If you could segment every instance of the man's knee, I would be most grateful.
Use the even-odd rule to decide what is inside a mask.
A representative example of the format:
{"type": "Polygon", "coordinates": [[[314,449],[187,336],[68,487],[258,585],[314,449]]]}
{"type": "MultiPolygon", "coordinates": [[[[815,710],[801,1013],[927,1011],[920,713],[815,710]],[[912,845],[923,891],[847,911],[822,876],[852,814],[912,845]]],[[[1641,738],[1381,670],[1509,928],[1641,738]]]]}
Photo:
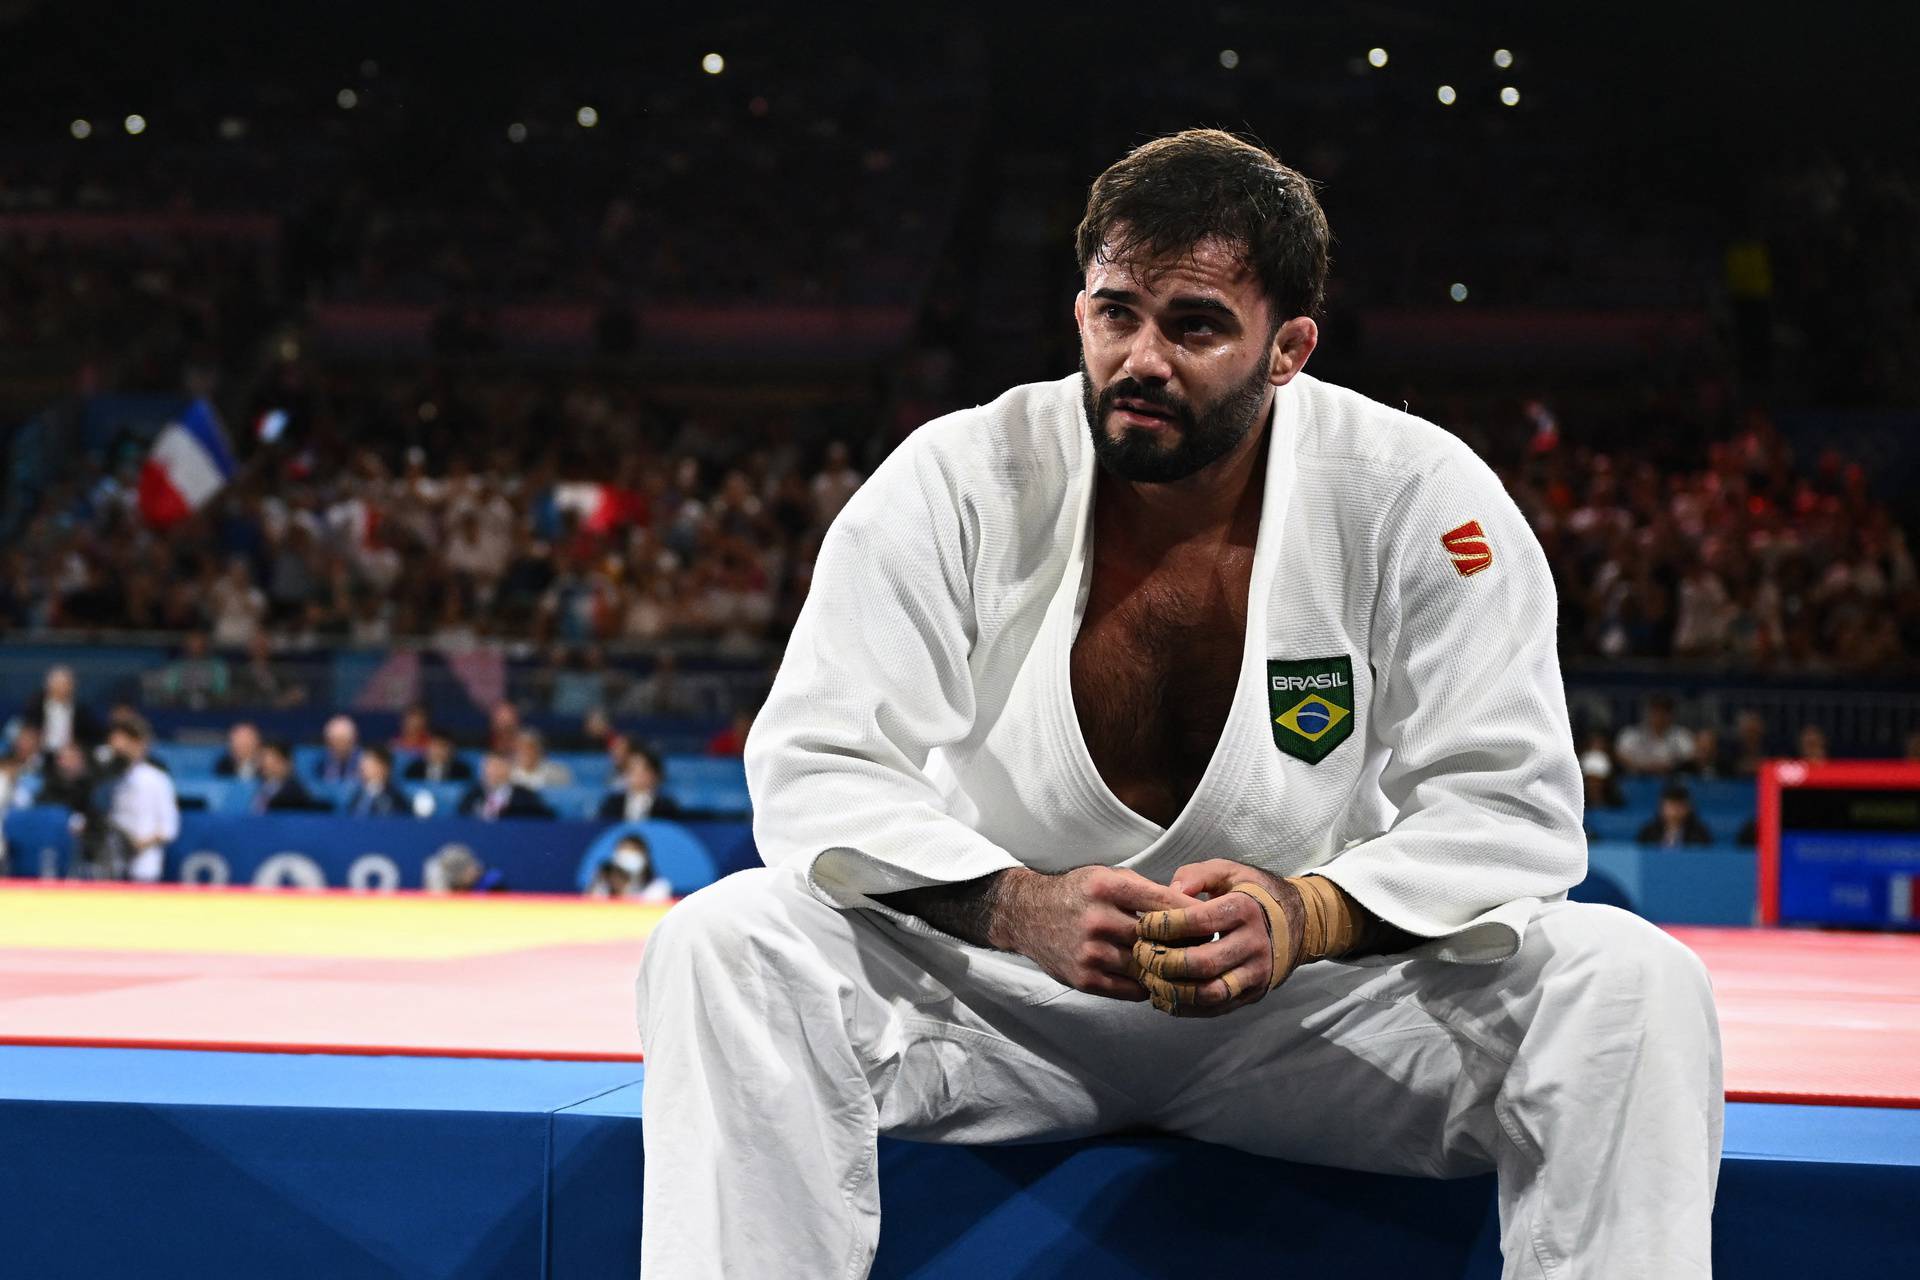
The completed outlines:
{"type": "Polygon", "coordinates": [[[689,895],[671,908],[649,935],[643,961],[643,970],[682,959],[725,962],[738,959],[742,951],[778,928],[790,877],[764,866],[733,873],[689,895]]]}
{"type": "Polygon", "coordinates": [[[1641,917],[1614,907],[1592,904],[1565,903],[1546,908],[1534,919],[1523,953],[1539,965],[1541,978],[1565,997],[1572,995],[1614,1003],[1635,1002],[1649,1014],[1664,1010],[1686,1018],[1698,1014],[1711,1021],[1714,1002],[1705,966],[1691,949],[1641,917]]]}
{"type": "Polygon", "coordinates": [[[665,990],[683,991],[719,979],[736,983],[749,971],[802,963],[817,954],[816,933],[830,923],[835,910],[814,898],[792,874],[778,869],[756,868],[731,874],[683,899],[666,913],[648,938],[637,980],[641,1020],[644,1026],[649,1005],[665,990]]]}

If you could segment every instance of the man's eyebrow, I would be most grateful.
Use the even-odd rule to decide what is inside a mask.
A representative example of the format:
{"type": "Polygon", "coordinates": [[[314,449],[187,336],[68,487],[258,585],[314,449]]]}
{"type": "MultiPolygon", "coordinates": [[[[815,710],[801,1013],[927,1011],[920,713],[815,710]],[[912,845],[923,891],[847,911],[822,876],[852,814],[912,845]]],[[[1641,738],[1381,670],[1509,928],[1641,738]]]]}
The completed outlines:
{"type": "MultiPolygon", "coordinates": [[[[1175,311],[1198,311],[1216,314],[1238,322],[1238,314],[1224,302],[1214,297],[1199,295],[1177,295],[1168,301],[1168,309],[1175,311]]],[[[1126,305],[1138,305],[1141,296],[1134,291],[1107,287],[1092,291],[1091,298],[1110,301],[1126,305]]]]}
{"type": "Polygon", "coordinates": [[[1214,313],[1233,319],[1238,319],[1237,313],[1223,301],[1212,297],[1196,295],[1179,295],[1169,300],[1168,309],[1182,311],[1202,311],[1214,313]]]}

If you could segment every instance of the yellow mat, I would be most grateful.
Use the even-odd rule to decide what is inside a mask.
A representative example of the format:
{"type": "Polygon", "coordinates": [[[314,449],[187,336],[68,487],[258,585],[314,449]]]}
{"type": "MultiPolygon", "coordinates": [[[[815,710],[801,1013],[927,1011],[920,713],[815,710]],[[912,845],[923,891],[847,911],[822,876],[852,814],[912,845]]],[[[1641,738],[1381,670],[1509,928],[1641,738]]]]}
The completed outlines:
{"type": "Polygon", "coordinates": [[[562,945],[645,939],[666,909],[665,905],[530,896],[315,893],[237,889],[120,888],[87,886],[0,887],[0,949],[163,951],[382,959],[447,959],[562,945]]]}

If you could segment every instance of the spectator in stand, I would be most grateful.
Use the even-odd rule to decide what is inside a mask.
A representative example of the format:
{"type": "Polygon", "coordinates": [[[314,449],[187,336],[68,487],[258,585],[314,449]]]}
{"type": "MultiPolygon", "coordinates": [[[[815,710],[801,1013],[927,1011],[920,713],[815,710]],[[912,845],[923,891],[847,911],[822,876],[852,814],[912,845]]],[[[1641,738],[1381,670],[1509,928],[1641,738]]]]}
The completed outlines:
{"type": "Polygon", "coordinates": [[[82,814],[92,805],[93,793],[99,779],[90,758],[77,743],[70,742],[53,755],[53,760],[43,773],[39,790],[32,802],[39,805],[62,807],[82,814]]]}
{"type": "Polygon", "coordinates": [[[1798,737],[1798,758],[1807,763],[1819,764],[1830,762],[1827,734],[1816,724],[1806,724],[1800,731],[1798,737]]]}
{"type": "Polygon", "coordinates": [[[407,765],[404,775],[407,780],[429,783],[470,782],[475,778],[472,767],[458,755],[453,741],[447,733],[436,731],[430,737],[424,754],[407,765]]]}
{"type": "Polygon", "coordinates": [[[636,747],[629,757],[625,771],[621,776],[621,787],[606,794],[598,808],[598,818],[608,821],[636,821],[682,817],[682,811],[672,799],[658,794],[663,774],[658,756],[645,747],[636,747]]]}
{"type": "Polygon", "coordinates": [[[594,879],[587,892],[590,897],[656,902],[671,900],[674,894],[670,881],[654,872],[650,847],[641,835],[633,833],[620,838],[611,854],[597,869],[594,879]]]}
{"type": "Polygon", "coordinates": [[[555,815],[536,793],[512,782],[512,767],[506,756],[496,751],[488,751],[483,760],[481,781],[468,791],[460,805],[460,814],[489,821],[512,818],[550,818],[555,815]]]}
{"type": "Polygon", "coordinates": [[[688,687],[679,672],[677,658],[671,650],[659,652],[650,675],[635,682],[619,703],[619,711],[625,715],[644,715],[663,716],[698,714],[701,709],[696,691],[688,687]]]}
{"type": "Polygon", "coordinates": [[[320,783],[331,785],[351,785],[358,781],[360,755],[357,727],[352,719],[345,715],[336,715],[327,721],[323,730],[324,754],[315,768],[315,776],[320,783]]]}
{"type": "Polygon", "coordinates": [[[711,736],[706,744],[705,751],[709,757],[738,757],[743,755],[746,743],[754,718],[754,711],[738,708],[732,715],[728,724],[711,736]]]}
{"type": "Polygon", "coordinates": [[[573,781],[572,771],[565,765],[546,756],[543,737],[537,729],[525,728],[520,732],[515,743],[511,778],[515,784],[537,792],[556,787],[570,786],[573,781]]]}
{"type": "Polygon", "coordinates": [[[39,751],[57,752],[70,741],[76,741],[84,748],[90,748],[100,740],[101,726],[96,716],[78,700],[75,677],[70,667],[58,665],[49,669],[45,677],[43,693],[28,704],[22,715],[22,721],[38,730],[39,751]]]}
{"type": "Polygon", "coordinates": [[[814,479],[811,486],[816,523],[821,527],[827,527],[851,499],[862,483],[862,476],[851,464],[848,447],[843,441],[835,440],[828,447],[824,466],[814,479]]]}
{"type": "Polygon", "coordinates": [[[1703,727],[1695,731],[1688,763],[1679,770],[1701,779],[1714,779],[1726,776],[1722,770],[1723,753],[1718,732],[1713,727],[1703,727]]]}
{"type": "Polygon", "coordinates": [[[247,660],[234,675],[232,698],[236,705],[252,707],[281,708],[295,706],[305,701],[307,691],[297,683],[287,680],[273,661],[271,640],[265,631],[256,631],[247,642],[247,660]]]}
{"type": "Polygon", "coordinates": [[[585,648],[566,650],[555,664],[549,709],[553,714],[563,716],[584,716],[609,702],[615,691],[613,673],[609,670],[603,650],[596,644],[585,648]]]}
{"type": "Polygon", "coordinates": [[[1595,730],[1589,733],[1579,757],[1588,809],[1616,809],[1624,806],[1625,801],[1618,779],[1618,773],[1610,752],[1607,733],[1603,730],[1595,730]]]}
{"type": "Polygon", "coordinates": [[[521,727],[520,717],[516,707],[507,701],[495,705],[490,714],[487,744],[489,750],[510,757],[516,749],[521,727]]]}
{"type": "Polygon", "coordinates": [[[1672,848],[1687,845],[1709,845],[1714,837],[1695,812],[1690,791],[1683,784],[1673,783],[1663,789],[1656,815],[1640,828],[1636,836],[1636,843],[1672,848]]]}
{"type": "Polygon", "coordinates": [[[390,749],[396,753],[417,753],[426,751],[434,735],[426,707],[416,703],[408,707],[403,713],[398,733],[390,743],[390,749]]]}
{"type": "MultiPolygon", "coordinates": [[[[85,757],[76,744],[71,743],[53,756],[52,763],[45,762],[39,750],[39,731],[31,726],[21,725],[0,762],[0,820],[10,810],[39,804],[46,805],[60,803],[47,797],[46,792],[54,786],[59,759],[69,752],[79,755],[84,764],[85,757]]],[[[86,795],[81,793],[81,808],[85,805],[86,795]]]]}
{"type": "Polygon", "coordinates": [[[328,807],[311,794],[299,778],[294,769],[291,746],[283,741],[269,741],[261,747],[260,758],[261,781],[249,807],[253,813],[321,811],[328,807]]]}
{"type": "Polygon", "coordinates": [[[361,752],[359,763],[360,780],[344,800],[341,811],[352,817],[411,817],[412,811],[405,796],[392,783],[393,763],[391,754],[382,746],[370,745],[361,752]]]}
{"type": "Polygon", "coordinates": [[[254,582],[246,559],[237,557],[230,561],[225,572],[213,584],[207,593],[206,606],[212,620],[214,640],[222,647],[234,649],[249,645],[259,633],[268,612],[267,597],[254,582]]]}
{"type": "Polygon", "coordinates": [[[261,736],[258,729],[252,722],[243,720],[235,723],[229,729],[227,750],[217,759],[213,767],[214,775],[246,781],[258,781],[262,775],[261,758],[263,749],[261,736]]]}
{"type": "Polygon", "coordinates": [[[155,673],[147,685],[150,696],[167,706],[202,709],[223,704],[228,700],[231,684],[229,667],[225,659],[212,652],[208,636],[202,631],[187,635],[180,656],[155,673]]]}
{"type": "Polygon", "coordinates": [[[629,761],[634,753],[635,747],[632,740],[627,734],[616,732],[609,734],[603,743],[609,765],[607,777],[620,778],[624,776],[629,761]]]}
{"type": "Polygon", "coordinates": [[[1725,776],[1737,778],[1752,778],[1757,776],[1762,762],[1768,757],[1765,721],[1760,712],[1753,710],[1743,710],[1736,716],[1733,740],[1726,745],[1727,762],[1723,770],[1725,776]]]}
{"type": "Polygon", "coordinates": [[[1615,743],[1615,759],[1630,774],[1660,776],[1668,774],[1690,762],[1694,743],[1693,733],[1675,723],[1673,701],[1665,695],[1656,695],[1648,700],[1642,721],[1621,731],[1615,743]]]}
{"type": "Polygon", "coordinates": [[[582,718],[579,729],[565,740],[564,745],[569,750],[599,751],[606,750],[617,733],[605,708],[597,706],[589,709],[582,718]]]}
{"type": "MultiPolygon", "coordinates": [[[[34,780],[32,786],[37,786],[47,756],[43,749],[44,737],[41,729],[33,723],[21,723],[16,728],[7,750],[5,763],[13,777],[16,790],[29,779],[34,780]]],[[[26,794],[32,794],[30,785],[26,794]]]]}
{"type": "Polygon", "coordinates": [[[180,822],[177,800],[171,778],[147,760],[152,732],[143,718],[132,716],[115,721],[109,731],[108,745],[116,761],[125,761],[125,768],[114,787],[109,816],[112,827],[123,842],[127,857],[126,874],[133,880],[145,883],[159,882],[163,873],[165,847],[179,836],[180,822]]]}

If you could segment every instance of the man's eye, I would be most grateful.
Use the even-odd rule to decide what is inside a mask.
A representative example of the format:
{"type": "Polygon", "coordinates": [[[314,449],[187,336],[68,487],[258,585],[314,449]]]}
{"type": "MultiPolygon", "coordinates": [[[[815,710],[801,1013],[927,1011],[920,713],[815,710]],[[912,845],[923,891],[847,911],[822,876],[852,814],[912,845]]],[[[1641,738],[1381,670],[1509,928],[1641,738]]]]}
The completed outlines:
{"type": "Polygon", "coordinates": [[[1183,321],[1183,332],[1190,335],[1209,335],[1216,332],[1213,322],[1205,318],[1193,317],[1183,321]]]}
{"type": "Polygon", "coordinates": [[[1109,304],[1102,308],[1102,315],[1105,319],[1116,322],[1126,319],[1130,314],[1125,308],[1115,304],[1109,304]]]}

